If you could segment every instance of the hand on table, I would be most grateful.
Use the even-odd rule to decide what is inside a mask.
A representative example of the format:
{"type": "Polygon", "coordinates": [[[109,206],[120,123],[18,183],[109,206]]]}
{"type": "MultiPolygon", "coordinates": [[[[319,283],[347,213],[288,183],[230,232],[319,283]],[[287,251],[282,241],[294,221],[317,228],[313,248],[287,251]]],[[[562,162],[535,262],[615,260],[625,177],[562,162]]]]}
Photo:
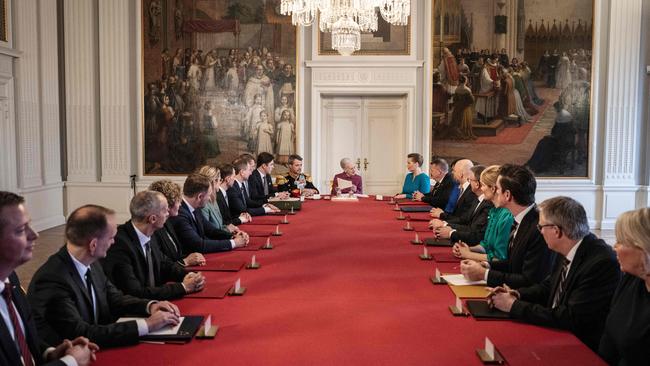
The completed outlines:
{"type": "Polygon", "coordinates": [[[437,238],[445,239],[449,239],[452,231],[453,229],[449,226],[442,226],[435,229],[435,233],[437,238]]]}
{"type": "Polygon", "coordinates": [[[510,288],[505,284],[503,286],[499,286],[495,288],[487,288],[490,292],[488,296],[488,304],[492,307],[505,312],[510,312],[513,305],[516,300],[519,299],[520,295],[517,291],[510,288]]]}
{"type": "Polygon", "coordinates": [[[397,194],[392,198],[397,199],[402,199],[406,198],[406,194],[397,194]]]}
{"type": "Polygon", "coordinates": [[[235,243],[235,248],[244,247],[248,244],[248,238],[242,234],[243,235],[238,234],[234,236],[233,239],[235,243]]]}
{"type": "Polygon", "coordinates": [[[445,222],[439,219],[433,219],[429,221],[429,228],[433,230],[437,229],[437,228],[445,226],[445,222]]]}
{"type": "Polygon", "coordinates": [[[454,244],[452,248],[452,252],[456,257],[461,258],[467,258],[467,256],[471,251],[469,247],[466,243],[462,242],[457,242],[459,243],[454,244]]]}
{"type": "Polygon", "coordinates": [[[205,277],[199,272],[189,272],[184,278],[182,282],[187,293],[193,293],[202,290],[205,284],[205,277]]]}
{"type": "Polygon", "coordinates": [[[46,355],[46,361],[51,362],[59,359],[67,355],[72,356],[76,361],[78,365],[83,366],[88,365],[96,360],[95,352],[99,351],[99,347],[94,343],[90,342],[86,337],[78,337],[72,341],[66,339],[60,344],[46,355]]]}
{"type": "Polygon", "coordinates": [[[177,306],[167,301],[162,301],[151,304],[150,309],[151,316],[144,320],[147,325],[150,332],[160,329],[167,325],[176,326],[179,322],[180,311],[177,306]]]}
{"type": "Polygon", "coordinates": [[[280,192],[276,193],[276,197],[282,199],[288,199],[289,197],[289,192],[285,191],[284,192],[280,192]]]}
{"type": "Polygon", "coordinates": [[[444,211],[442,209],[435,207],[430,210],[430,216],[433,218],[440,218],[441,215],[444,211]]]}
{"type": "Polygon", "coordinates": [[[424,194],[418,191],[415,191],[412,196],[413,201],[422,201],[422,199],[424,196],[424,194]]]}
{"type": "Polygon", "coordinates": [[[205,258],[201,253],[195,252],[196,253],[192,253],[183,259],[184,264],[187,266],[201,266],[206,264],[206,262],[205,258]]]}
{"type": "Polygon", "coordinates": [[[306,197],[310,197],[317,193],[317,191],[313,189],[307,188],[306,187],[303,191],[303,195],[306,197]]]}
{"type": "Polygon", "coordinates": [[[236,233],[240,231],[240,230],[237,226],[232,224],[228,224],[226,227],[228,231],[230,231],[232,233],[236,233]]]}
{"type": "Polygon", "coordinates": [[[461,261],[461,272],[465,278],[471,281],[476,281],[483,280],[485,276],[486,268],[483,264],[472,260],[466,260],[461,261]]]}

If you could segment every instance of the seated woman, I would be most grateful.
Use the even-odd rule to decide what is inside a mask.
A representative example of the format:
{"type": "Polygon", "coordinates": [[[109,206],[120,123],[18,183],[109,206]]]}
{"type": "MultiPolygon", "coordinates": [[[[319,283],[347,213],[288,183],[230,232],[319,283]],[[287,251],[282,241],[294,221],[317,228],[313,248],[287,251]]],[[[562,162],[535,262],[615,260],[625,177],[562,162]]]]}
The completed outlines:
{"type": "Polygon", "coordinates": [[[430,180],[427,174],[422,171],[421,166],[423,162],[423,157],[418,153],[412,153],[407,156],[407,168],[409,172],[406,176],[403,187],[402,192],[393,197],[397,199],[409,198],[409,199],[413,198],[413,193],[418,192],[425,194],[430,193],[430,180]]]}
{"type": "Polygon", "coordinates": [[[332,187],[331,194],[335,196],[338,192],[343,193],[354,193],[361,194],[363,193],[362,184],[362,177],[357,174],[356,168],[352,160],[348,158],[344,158],[340,161],[340,165],[343,170],[343,172],[335,175],[332,182],[332,187]],[[340,189],[339,188],[339,179],[342,180],[351,182],[352,186],[340,189]]]}
{"type": "MultiPolygon", "coordinates": [[[[513,224],[514,218],[508,209],[501,207],[492,207],[488,213],[488,220],[486,230],[484,236],[479,245],[470,247],[466,244],[461,242],[454,244],[452,251],[455,256],[459,258],[481,261],[503,260],[507,259],[508,245],[510,232],[513,224]]],[[[481,189],[485,199],[495,203],[496,184],[499,174],[499,165],[492,165],[484,170],[480,176],[481,189]]]]}
{"type": "Polygon", "coordinates": [[[637,210],[625,212],[618,218],[615,226],[616,242],[614,247],[621,270],[625,273],[614,295],[606,322],[604,332],[600,342],[599,353],[606,362],[611,365],[647,365],[650,358],[650,208],[642,208],[637,210]]]}

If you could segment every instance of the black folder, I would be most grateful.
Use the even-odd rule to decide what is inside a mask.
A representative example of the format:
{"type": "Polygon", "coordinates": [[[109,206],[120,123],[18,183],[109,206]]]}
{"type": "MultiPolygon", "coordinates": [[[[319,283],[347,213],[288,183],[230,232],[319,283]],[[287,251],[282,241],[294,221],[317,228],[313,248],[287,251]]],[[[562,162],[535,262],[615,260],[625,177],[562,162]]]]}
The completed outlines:
{"type": "Polygon", "coordinates": [[[428,246],[447,247],[452,247],[453,243],[448,239],[443,239],[439,240],[434,238],[427,238],[424,240],[424,244],[428,246]]]}
{"type": "Polygon", "coordinates": [[[140,340],[145,341],[185,343],[189,342],[194,336],[200,327],[203,321],[204,317],[202,316],[191,316],[186,315],[179,329],[177,334],[169,335],[147,335],[140,337],[140,340]]]}
{"type": "Polygon", "coordinates": [[[432,208],[432,206],[422,206],[416,205],[414,206],[402,206],[400,207],[401,211],[406,212],[414,213],[419,212],[429,212],[432,208]]]}
{"type": "Polygon", "coordinates": [[[495,308],[491,308],[486,300],[467,300],[466,305],[469,311],[474,318],[479,319],[511,319],[510,314],[499,310],[495,308]]]}

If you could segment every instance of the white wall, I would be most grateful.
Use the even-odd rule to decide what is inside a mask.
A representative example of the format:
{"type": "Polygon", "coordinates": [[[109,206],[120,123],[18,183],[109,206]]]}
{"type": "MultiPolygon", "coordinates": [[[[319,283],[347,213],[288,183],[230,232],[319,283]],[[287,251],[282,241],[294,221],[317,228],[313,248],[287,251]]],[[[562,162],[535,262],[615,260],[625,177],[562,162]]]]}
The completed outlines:
{"type": "Polygon", "coordinates": [[[23,0],[12,2],[10,41],[0,52],[0,105],[2,130],[0,137],[0,165],[1,169],[0,188],[17,192],[24,195],[29,203],[34,228],[41,229],[64,223],[63,208],[63,184],[61,179],[58,67],[57,42],[56,2],[45,0],[23,0]]]}
{"type": "MultiPolygon", "coordinates": [[[[67,149],[67,180],[63,194],[60,172],[58,104],[57,50],[58,44],[54,1],[44,0],[14,0],[14,42],[6,51],[0,50],[0,188],[26,193],[38,228],[60,224],[65,213],[84,203],[98,203],[114,208],[125,220],[131,195],[129,175],[138,174],[138,190],[159,177],[142,177],[141,125],[140,16],[140,1],[120,0],[64,0],[65,56],[65,105],[67,149]]],[[[649,170],[642,168],[648,160],[648,132],[644,126],[647,92],[641,66],[650,51],[641,47],[648,39],[648,27],[642,28],[643,0],[608,1],[595,0],[595,53],[593,95],[594,104],[589,179],[540,180],[538,200],[560,194],[575,196],[586,206],[595,227],[611,228],[617,215],[625,210],[648,204],[649,170]]],[[[411,55],[387,57],[356,56],[348,58],[318,55],[310,29],[300,30],[299,91],[300,96],[298,150],[306,159],[308,171],[318,170],[319,153],[317,132],[319,93],[377,94],[398,92],[408,96],[409,148],[430,156],[430,138],[431,2],[419,0],[413,4],[411,55]],[[333,75],[350,77],[350,82],[329,79],[333,75]]]]}

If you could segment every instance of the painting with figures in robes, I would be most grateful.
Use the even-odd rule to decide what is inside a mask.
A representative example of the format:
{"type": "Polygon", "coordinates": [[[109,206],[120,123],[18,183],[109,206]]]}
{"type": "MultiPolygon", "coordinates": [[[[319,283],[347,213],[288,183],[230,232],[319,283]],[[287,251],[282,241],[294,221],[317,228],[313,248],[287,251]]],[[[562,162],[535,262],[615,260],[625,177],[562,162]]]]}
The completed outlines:
{"type": "Polygon", "coordinates": [[[280,15],[280,0],[142,0],[142,16],[144,99],[143,139],[144,171],[147,175],[188,174],[204,164],[216,165],[231,162],[243,153],[257,154],[267,151],[275,156],[279,174],[296,147],[296,95],[297,33],[289,17],[280,15]]]}
{"type": "Polygon", "coordinates": [[[589,160],[592,68],[593,0],[435,0],[432,10],[432,156],[445,158],[450,162],[462,157],[484,165],[512,163],[528,166],[538,177],[587,177],[589,160]]]}

